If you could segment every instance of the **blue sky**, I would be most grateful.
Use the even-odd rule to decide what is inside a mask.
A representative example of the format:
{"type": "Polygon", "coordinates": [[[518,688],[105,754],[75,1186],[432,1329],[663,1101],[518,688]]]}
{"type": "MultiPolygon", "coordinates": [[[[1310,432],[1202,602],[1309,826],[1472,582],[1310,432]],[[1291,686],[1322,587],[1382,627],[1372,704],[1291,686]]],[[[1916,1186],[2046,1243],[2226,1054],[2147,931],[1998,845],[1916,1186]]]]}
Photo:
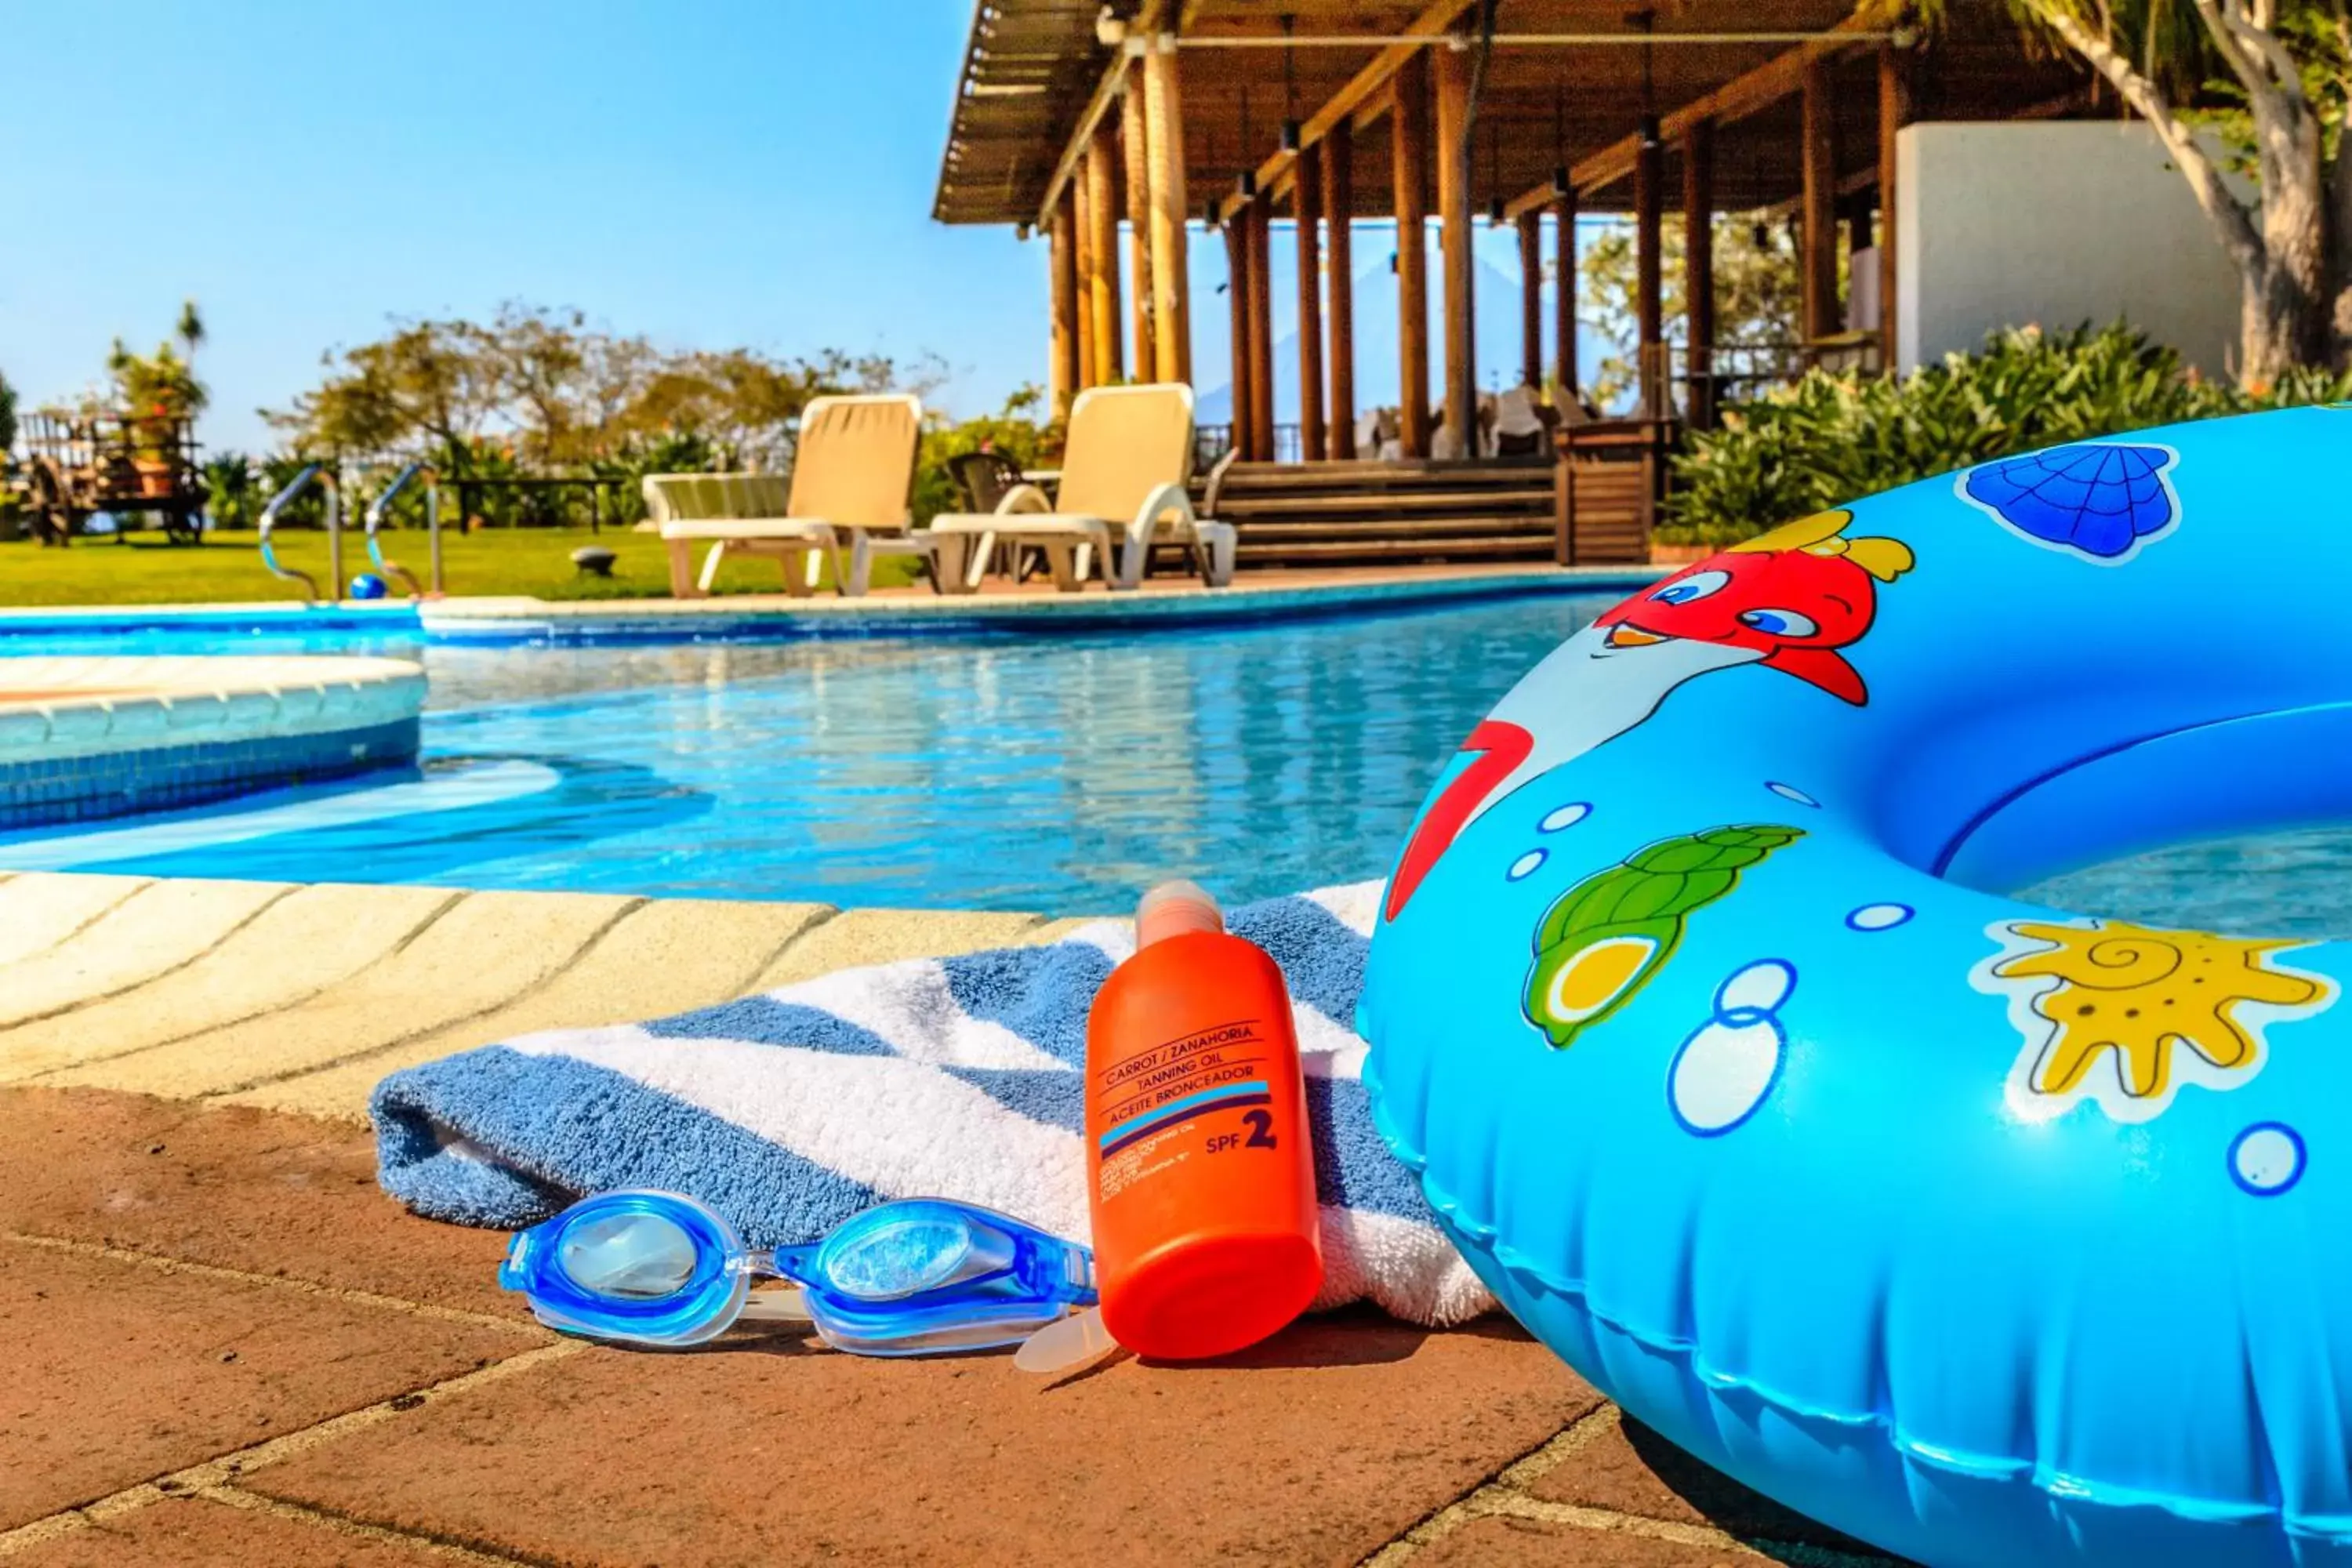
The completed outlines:
{"type": "MultiPolygon", "coordinates": [[[[0,98],[12,210],[0,252],[0,367],[28,407],[93,383],[116,334],[144,349],[164,337],[184,296],[200,300],[211,334],[197,368],[214,394],[201,435],[209,447],[262,447],[270,438],[254,408],[280,405],[316,380],[321,353],[379,335],[393,316],[490,314],[508,299],[583,309],[596,324],[674,346],[940,353],[952,372],[936,402],[973,413],[1045,373],[1045,247],[1000,230],[935,225],[929,208],[971,7],[967,0],[705,0],[677,5],[423,0],[369,6],[268,0],[196,5],[156,0],[80,0],[11,10],[11,90],[0,98]]],[[[1196,349],[1204,391],[1225,359],[1222,240],[1195,234],[1196,349]]],[[[1508,234],[1481,237],[1486,259],[1516,277],[1508,234]]],[[[1364,236],[1359,264],[1384,260],[1389,246],[1364,236]]]]}

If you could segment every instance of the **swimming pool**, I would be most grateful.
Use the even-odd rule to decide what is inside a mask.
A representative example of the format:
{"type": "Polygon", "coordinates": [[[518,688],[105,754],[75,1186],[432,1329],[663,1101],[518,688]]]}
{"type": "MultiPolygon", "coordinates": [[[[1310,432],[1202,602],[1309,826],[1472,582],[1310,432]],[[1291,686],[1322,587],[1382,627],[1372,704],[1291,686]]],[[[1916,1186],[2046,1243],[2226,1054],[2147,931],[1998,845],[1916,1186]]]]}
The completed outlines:
{"type": "MultiPolygon", "coordinates": [[[[1621,591],[1465,603],[1342,618],[1026,638],[901,637],[677,646],[448,646],[404,617],[302,630],[57,631],[0,638],[0,652],[331,650],[420,658],[432,677],[419,768],[330,786],[271,792],[225,808],[117,819],[79,831],[0,835],[0,868],[828,901],[845,905],[1108,911],[1158,875],[1192,875],[1234,900],[1382,875],[1437,769],[1484,710],[1543,652],[1620,596],[1621,591]]],[[[2051,880],[2027,895],[2064,907],[2148,921],[2302,936],[2352,935],[2352,832],[2332,829],[2170,849],[2051,880]]]]}
{"type": "Polygon", "coordinates": [[[1436,769],[1476,717],[1542,652],[1618,595],[1524,598],[1346,619],[1036,639],[862,638],[755,646],[477,647],[435,645],[413,631],[342,635],[340,647],[422,659],[431,680],[419,770],[347,787],[272,792],[224,810],[121,819],[76,834],[0,838],[0,866],[239,878],[390,882],[1077,912],[1119,910],[1153,877],[1192,874],[1236,900],[1381,875],[1436,769]]]}

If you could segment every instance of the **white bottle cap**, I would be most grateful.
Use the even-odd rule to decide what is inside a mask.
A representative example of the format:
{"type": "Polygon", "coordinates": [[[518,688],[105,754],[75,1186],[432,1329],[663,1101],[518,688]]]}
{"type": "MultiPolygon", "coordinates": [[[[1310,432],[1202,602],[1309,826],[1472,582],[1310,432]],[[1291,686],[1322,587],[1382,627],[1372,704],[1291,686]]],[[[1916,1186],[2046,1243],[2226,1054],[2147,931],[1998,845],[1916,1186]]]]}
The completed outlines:
{"type": "Polygon", "coordinates": [[[1139,905],[1137,918],[1137,944],[1141,948],[1170,937],[1199,931],[1220,933],[1224,928],[1221,911],[1213,897],[1191,880],[1176,879],[1160,883],[1144,895],[1139,905]]]}

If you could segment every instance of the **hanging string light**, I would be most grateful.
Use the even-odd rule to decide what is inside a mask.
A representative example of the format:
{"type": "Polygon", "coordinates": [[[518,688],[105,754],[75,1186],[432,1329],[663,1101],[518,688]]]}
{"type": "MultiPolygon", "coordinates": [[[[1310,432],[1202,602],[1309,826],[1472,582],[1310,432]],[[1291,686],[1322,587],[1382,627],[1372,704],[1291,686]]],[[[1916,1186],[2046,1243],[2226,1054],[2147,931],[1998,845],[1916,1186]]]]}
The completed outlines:
{"type": "Polygon", "coordinates": [[[1556,83],[1554,98],[1554,128],[1555,161],[1551,181],[1551,194],[1556,200],[1564,199],[1570,195],[1570,174],[1565,153],[1564,120],[1564,89],[1556,83]]]}
{"type": "Polygon", "coordinates": [[[1237,184],[1238,192],[1243,198],[1251,199],[1255,196],[1257,187],[1255,169],[1249,162],[1249,149],[1252,144],[1249,94],[1245,85],[1240,90],[1240,133],[1243,163],[1237,184]]]}
{"type": "Polygon", "coordinates": [[[1286,39],[1283,55],[1283,76],[1285,100],[1285,118],[1281,126],[1280,144],[1283,152],[1296,155],[1303,149],[1303,135],[1301,124],[1297,116],[1297,103],[1294,70],[1294,50],[1289,41],[1294,32],[1295,16],[1286,12],[1280,18],[1282,30],[1286,39]]]}

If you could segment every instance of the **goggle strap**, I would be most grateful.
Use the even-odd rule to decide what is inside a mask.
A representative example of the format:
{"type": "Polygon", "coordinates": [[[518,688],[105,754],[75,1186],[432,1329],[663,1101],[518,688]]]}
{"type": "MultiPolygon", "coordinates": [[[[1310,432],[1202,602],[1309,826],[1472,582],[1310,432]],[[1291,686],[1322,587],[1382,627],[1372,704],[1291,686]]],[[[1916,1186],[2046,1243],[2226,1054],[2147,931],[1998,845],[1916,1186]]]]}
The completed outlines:
{"type": "Polygon", "coordinates": [[[807,1305],[803,1290],[799,1286],[782,1286],[754,1290],[746,1296],[736,1321],[812,1322],[814,1319],[807,1305]]]}
{"type": "Polygon", "coordinates": [[[1016,1369],[1026,1373],[1047,1375],[1082,1369],[1097,1363],[1119,1348],[1103,1322],[1099,1307],[1091,1307],[1075,1314],[1066,1316],[1039,1330],[1020,1346],[1013,1359],[1016,1369]]]}

